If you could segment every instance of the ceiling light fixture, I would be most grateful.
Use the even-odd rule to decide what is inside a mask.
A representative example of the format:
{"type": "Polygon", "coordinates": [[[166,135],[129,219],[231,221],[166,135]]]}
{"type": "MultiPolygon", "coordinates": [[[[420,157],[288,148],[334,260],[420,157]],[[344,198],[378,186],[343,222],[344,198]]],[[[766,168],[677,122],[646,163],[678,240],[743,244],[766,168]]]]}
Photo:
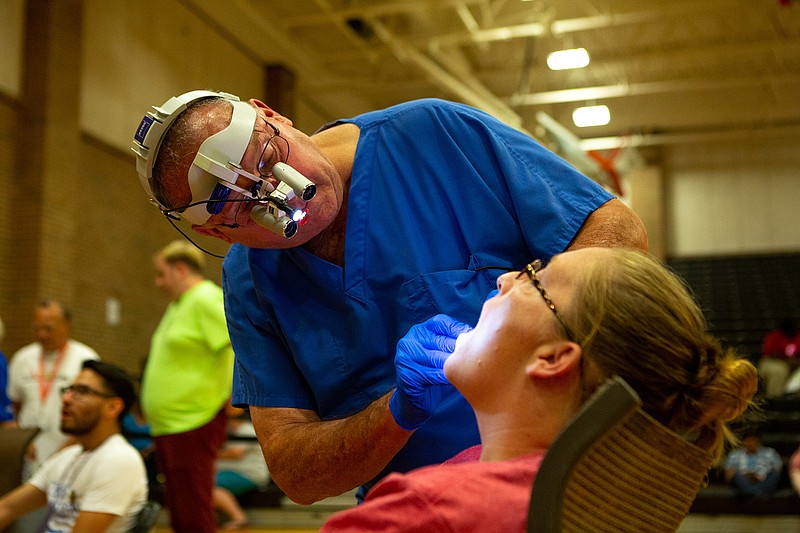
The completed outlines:
{"type": "Polygon", "coordinates": [[[610,121],[610,113],[609,108],[605,105],[595,105],[577,108],[574,110],[572,115],[574,124],[578,127],[586,127],[607,125],[610,121]]]}
{"type": "Polygon", "coordinates": [[[586,67],[590,61],[589,54],[585,48],[577,48],[575,49],[569,49],[561,50],[550,53],[547,57],[547,65],[552,70],[560,70],[580,68],[586,67]]]}

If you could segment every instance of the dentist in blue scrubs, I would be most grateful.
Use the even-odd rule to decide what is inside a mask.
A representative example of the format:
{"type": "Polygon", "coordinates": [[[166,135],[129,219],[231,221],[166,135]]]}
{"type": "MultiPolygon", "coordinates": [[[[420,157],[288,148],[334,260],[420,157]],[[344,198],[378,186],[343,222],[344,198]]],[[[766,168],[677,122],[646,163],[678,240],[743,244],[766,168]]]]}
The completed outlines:
{"type": "MultiPolygon", "coordinates": [[[[230,202],[193,230],[234,243],[224,260],[223,276],[226,316],[235,353],[233,403],[248,407],[272,478],[291,499],[304,505],[360,487],[360,494],[389,472],[438,463],[479,442],[475,420],[467,401],[445,380],[441,368],[458,335],[476,322],[482,304],[505,269],[519,269],[536,257],[544,261],[565,250],[593,246],[648,247],[642,222],[627,206],[530,137],[473,108],[444,100],[424,99],[334,122],[309,136],[292,127],[292,121],[256,99],[247,102],[258,112],[251,141],[241,160],[241,168],[254,173],[269,159],[285,162],[316,184],[316,197],[306,205],[293,199],[308,215],[291,240],[256,224],[247,214],[254,204],[230,202]]],[[[202,141],[231,122],[231,105],[223,97],[187,109],[171,128],[153,165],[152,184],[160,203],[171,208],[192,203],[187,179],[188,168],[202,141]],[[165,153],[179,154],[166,162],[165,153]]]]}

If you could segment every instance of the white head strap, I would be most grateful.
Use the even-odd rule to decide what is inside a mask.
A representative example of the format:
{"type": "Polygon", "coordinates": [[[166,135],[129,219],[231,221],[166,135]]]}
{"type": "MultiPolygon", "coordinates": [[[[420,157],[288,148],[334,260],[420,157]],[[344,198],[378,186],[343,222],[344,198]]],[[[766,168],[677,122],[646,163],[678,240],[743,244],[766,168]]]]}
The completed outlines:
{"type": "MultiPolygon", "coordinates": [[[[137,156],[137,169],[142,186],[152,202],[165,212],[171,210],[156,200],[151,187],[152,171],[164,138],[175,120],[189,105],[198,100],[211,97],[222,97],[232,104],[233,112],[230,124],[222,130],[206,139],[201,145],[189,170],[188,182],[192,195],[192,204],[209,200],[218,183],[249,196],[255,196],[260,192],[263,185],[261,178],[241,169],[240,162],[250,142],[257,115],[256,111],[249,103],[241,102],[237,96],[227,93],[200,90],[188,92],[170,99],[160,107],[155,107],[143,117],[134,136],[133,150],[137,156]],[[235,184],[239,175],[254,181],[252,187],[244,190],[235,184]]],[[[202,203],[182,210],[181,216],[194,224],[204,224],[211,215],[207,204],[202,203]]]]}

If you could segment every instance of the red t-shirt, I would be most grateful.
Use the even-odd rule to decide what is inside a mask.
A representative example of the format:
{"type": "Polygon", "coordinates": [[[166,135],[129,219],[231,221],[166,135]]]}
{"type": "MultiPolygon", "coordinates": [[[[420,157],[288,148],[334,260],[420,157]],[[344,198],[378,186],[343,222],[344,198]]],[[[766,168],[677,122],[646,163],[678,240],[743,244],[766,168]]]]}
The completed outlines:
{"type": "Polygon", "coordinates": [[[420,468],[405,474],[391,474],[372,488],[362,504],[351,509],[334,514],[322,527],[321,532],[355,532],[370,531],[393,532],[434,532],[447,531],[458,532],[525,531],[533,480],[546,451],[542,450],[528,455],[506,461],[492,462],[479,462],[480,445],[468,449],[443,464],[420,468]]]}
{"type": "Polygon", "coordinates": [[[762,355],[765,357],[792,358],[800,356],[797,352],[800,350],[800,333],[791,338],[786,336],[781,330],[773,330],[766,335],[762,347],[762,355]]]}

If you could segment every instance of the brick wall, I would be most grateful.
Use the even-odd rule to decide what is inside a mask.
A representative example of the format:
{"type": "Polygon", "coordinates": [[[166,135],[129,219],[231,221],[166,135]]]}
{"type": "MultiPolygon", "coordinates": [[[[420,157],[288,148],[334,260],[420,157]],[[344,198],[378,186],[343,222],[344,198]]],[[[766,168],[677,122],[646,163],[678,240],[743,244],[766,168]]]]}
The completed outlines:
{"type": "MultiPolygon", "coordinates": [[[[181,237],[146,200],[137,179],[133,154],[110,147],[86,135],[78,135],[77,176],[70,188],[60,188],[54,192],[58,199],[50,205],[64,206],[64,210],[50,208],[41,210],[45,200],[34,193],[22,199],[19,194],[0,194],[0,310],[6,328],[6,339],[0,346],[9,358],[19,347],[32,341],[31,325],[33,304],[42,297],[52,296],[63,300],[74,312],[73,337],[94,347],[104,359],[121,365],[137,374],[148,351],[150,337],[168,301],[154,285],[153,255],[168,242],[181,237]],[[24,219],[38,212],[59,234],[46,244],[36,234],[45,221],[24,219]],[[110,297],[120,304],[119,324],[109,324],[106,319],[106,306],[110,297]],[[70,257],[68,268],[61,264],[64,256],[70,257]],[[23,202],[27,208],[21,209],[15,202],[23,202]]],[[[17,186],[14,168],[20,146],[16,128],[19,105],[10,99],[0,97],[0,191],[12,191],[17,186]]],[[[209,277],[219,284],[221,276],[221,259],[208,257],[209,277]]],[[[224,253],[224,245],[204,240],[204,244],[224,253]]]]}
{"type": "MultiPolygon", "coordinates": [[[[33,341],[31,323],[34,304],[44,296],[59,299],[74,311],[73,337],[94,347],[102,357],[137,374],[148,351],[149,339],[168,302],[154,286],[153,254],[171,240],[180,237],[147,201],[136,176],[133,152],[113,147],[82,132],[79,117],[82,0],[30,0],[26,5],[24,91],[20,98],[0,96],[0,242],[0,314],[6,326],[6,337],[0,347],[9,357],[20,347],[33,341]],[[110,300],[119,302],[119,323],[109,323],[105,307],[110,300]]],[[[221,260],[210,259],[209,278],[220,283],[221,260]]],[[[226,246],[212,245],[216,251],[224,251],[226,246]]]]}
{"type": "MultiPolygon", "coordinates": [[[[142,359],[148,352],[150,336],[158,323],[167,300],[154,285],[153,255],[169,241],[181,237],[147,201],[138,181],[133,154],[110,148],[85,135],[80,143],[83,163],[79,189],[75,195],[78,201],[76,230],[79,236],[75,241],[77,259],[72,281],[75,286],[75,336],[90,344],[105,358],[138,372],[142,359]],[[119,324],[109,324],[106,320],[106,306],[109,299],[115,299],[120,305],[119,324]]],[[[222,260],[208,257],[209,277],[219,283],[222,260]]]]}
{"type": "Polygon", "coordinates": [[[8,98],[0,98],[0,192],[0,237],[0,292],[0,315],[6,328],[6,339],[0,342],[0,351],[8,351],[8,347],[13,343],[14,331],[18,328],[15,318],[11,312],[11,303],[16,295],[11,290],[14,283],[11,269],[13,245],[12,240],[12,223],[16,223],[9,192],[14,179],[13,167],[14,163],[14,137],[13,126],[16,115],[15,102],[8,98]]]}

